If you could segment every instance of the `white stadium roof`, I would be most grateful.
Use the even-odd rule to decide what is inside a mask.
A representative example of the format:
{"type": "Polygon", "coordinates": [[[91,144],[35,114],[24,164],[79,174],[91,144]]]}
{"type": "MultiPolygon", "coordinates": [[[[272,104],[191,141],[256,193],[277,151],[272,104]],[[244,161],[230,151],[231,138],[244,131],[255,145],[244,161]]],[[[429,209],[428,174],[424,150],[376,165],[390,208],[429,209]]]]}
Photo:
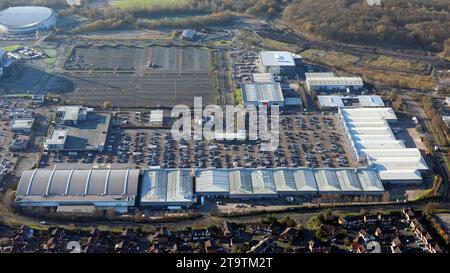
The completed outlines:
{"type": "Polygon", "coordinates": [[[54,13],[52,9],[46,7],[36,6],[19,6],[15,7],[10,7],[1,11],[0,12],[0,25],[2,25],[13,28],[28,28],[42,23],[51,18],[54,13]]]}

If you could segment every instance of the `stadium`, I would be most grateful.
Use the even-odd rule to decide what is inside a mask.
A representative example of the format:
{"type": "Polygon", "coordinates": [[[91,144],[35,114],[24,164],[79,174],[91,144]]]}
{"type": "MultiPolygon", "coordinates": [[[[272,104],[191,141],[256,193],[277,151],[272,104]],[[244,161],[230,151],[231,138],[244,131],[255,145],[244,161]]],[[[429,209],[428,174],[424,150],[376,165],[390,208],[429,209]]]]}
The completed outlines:
{"type": "Polygon", "coordinates": [[[34,6],[22,6],[18,7],[11,7],[7,9],[0,11],[0,33],[3,33],[15,35],[27,34],[32,33],[38,30],[44,30],[50,28],[56,24],[57,17],[55,12],[51,9],[46,7],[34,6]]]}

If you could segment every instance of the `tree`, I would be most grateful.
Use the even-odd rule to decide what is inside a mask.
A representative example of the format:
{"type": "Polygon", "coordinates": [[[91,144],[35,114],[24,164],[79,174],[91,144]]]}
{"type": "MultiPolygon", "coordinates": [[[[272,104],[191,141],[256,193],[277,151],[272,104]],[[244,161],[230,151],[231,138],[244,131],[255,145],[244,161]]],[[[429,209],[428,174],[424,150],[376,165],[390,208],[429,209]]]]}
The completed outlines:
{"type": "Polygon", "coordinates": [[[115,212],[114,208],[108,208],[106,211],[106,216],[108,219],[112,219],[116,216],[116,212],[115,212]]]}
{"type": "Polygon", "coordinates": [[[297,225],[296,221],[291,218],[288,216],[286,216],[281,222],[281,223],[286,225],[288,227],[293,227],[297,226],[297,225]]]}
{"type": "Polygon", "coordinates": [[[390,195],[389,191],[385,191],[383,194],[382,201],[385,202],[389,202],[390,200],[390,195]]]}
{"type": "Polygon", "coordinates": [[[11,211],[14,211],[15,205],[15,192],[11,189],[9,189],[5,192],[7,193],[2,194],[1,199],[2,205],[7,209],[11,211]]]}
{"type": "Polygon", "coordinates": [[[403,106],[404,102],[402,97],[398,96],[397,97],[394,102],[393,106],[395,110],[399,111],[403,110],[403,106]]]}
{"type": "Polygon", "coordinates": [[[110,109],[112,104],[110,101],[105,101],[103,104],[103,108],[106,109],[110,109]]]}
{"type": "Polygon", "coordinates": [[[441,206],[437,203],[429,203],[425,205],[423,209],[423,215],[427,216],[431,216],[434,210],[439,209],[441,206]]]}

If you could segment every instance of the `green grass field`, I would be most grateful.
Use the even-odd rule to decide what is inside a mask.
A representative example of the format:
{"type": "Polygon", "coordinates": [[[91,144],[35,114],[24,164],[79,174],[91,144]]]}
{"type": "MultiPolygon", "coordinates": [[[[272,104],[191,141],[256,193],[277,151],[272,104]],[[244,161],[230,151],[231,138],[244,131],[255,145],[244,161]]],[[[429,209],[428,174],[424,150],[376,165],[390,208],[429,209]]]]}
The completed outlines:
{"type": "Polygon", "coordinates": [[[42,48],[43,50],[49,58],[55,58],[57,54],[57,50],[53,48],[42,48]]]}
{"type": "Polygon", "coordinates": [[[167,8],[176,7],[182,5],[184,2],[184,0],[111,0],[110,3],[113,7],[122,8],[120,9],[140,8],[144,7],[163,8],[167,8]]]}
{"type": "Polygon", "coordinates": [[[0,48],[2,49],[9,52],[15,51],[23,47],[22,45],[13,45],[4,47],[0,48]]]}
{"type": "Polygon", "coordinates": [[[231,41],[222,40],[220,41],[216,41],[212,44],[215,46],[227,46],[231,45],[231,41]]]}

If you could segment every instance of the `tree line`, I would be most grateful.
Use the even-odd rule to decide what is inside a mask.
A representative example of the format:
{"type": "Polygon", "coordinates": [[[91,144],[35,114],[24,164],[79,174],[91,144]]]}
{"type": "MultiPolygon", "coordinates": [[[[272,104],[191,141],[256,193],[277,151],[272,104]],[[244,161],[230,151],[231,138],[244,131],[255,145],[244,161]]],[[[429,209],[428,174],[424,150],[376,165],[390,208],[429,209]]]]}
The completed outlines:
{"type": "Polygon", "coordinates": [[[366,1],[356,0],[301,0],[287,6],[283,13],[283,18],[304,31],[329,39],[352,43],[362,43],[366,44],[414,47],[432,50],[442,51],[444,41],[449,38],[450,20],[450,1],[446,0],[382,0],[382,6],[369,6],[366,1]]]}

